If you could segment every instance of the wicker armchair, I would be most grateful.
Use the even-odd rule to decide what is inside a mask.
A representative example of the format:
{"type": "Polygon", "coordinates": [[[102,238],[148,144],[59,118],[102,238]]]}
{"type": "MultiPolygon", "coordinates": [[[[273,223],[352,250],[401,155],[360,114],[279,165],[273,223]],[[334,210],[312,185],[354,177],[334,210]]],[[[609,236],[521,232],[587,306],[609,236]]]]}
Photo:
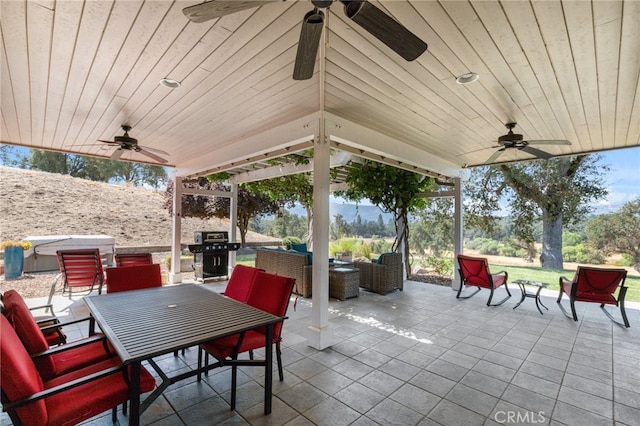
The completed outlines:
{"type": "Polygon", "coordinates": [[[381,256],[381,263],[373,263],[354,261],[354,267],[360,270],[360,287],[384,295],[396,289],[403,290],[403,265],[402,254],[398,253],[386,253],[381,256]]]}
{"type": "Polygon", "coordinates": [[[307,298],[312,296],[312,265],[309,265],[308,255],[301,253],[297,253],[289,251],[257,248],[256,253],[255,267],[271,273],[296,279],[293,292],[307,298]]]}

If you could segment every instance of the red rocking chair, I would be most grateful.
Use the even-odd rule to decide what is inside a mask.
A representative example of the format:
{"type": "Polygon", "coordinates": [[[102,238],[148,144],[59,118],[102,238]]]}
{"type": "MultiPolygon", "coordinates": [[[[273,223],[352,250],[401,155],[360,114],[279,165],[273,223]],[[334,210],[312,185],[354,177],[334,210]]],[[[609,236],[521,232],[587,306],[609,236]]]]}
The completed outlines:
{"type": "Polygon", "coordinates": [[[457,257],[461,280],[461,284],[457,294],[456,298],[461,299],[466,299],[472,297],[483,288],[490,289],[490,294],[487,302],[487,306],[497,306],[503,304],[511,295],[507,285],[508,275],[506,271],[501,271],[494,274],[490,272],[487,258],[473,257],[460,254],[457,257]],[[502,300],[495,304],[491,304],[492,299],[494,294],[494,290],[503,285],[508,295],[502,300]],[[460,296],[464,285],[477,287],[477,290],[467,296],[460,296]]]}
{"type": "Polygon", "coordinates": [[[557,301],[558,305],[565,315],[578,321],[575,305],[576,301],[599,303],[602,310],[614,323],[630,328],[624,306],[624,302],[627,288],[624,284],[627,274],[626,270],[613,268],[609,269],[578,266],[577,270],[572,281],[564,277],[559,277],[560,291],[557,301]],[[604,308],[606,304],[620,307],[623,323],[615,320],[609,311],[604,308]],[[565,292],[569,298],[572,313],[571,317],[561,304],[561,300],[565,292]]]}

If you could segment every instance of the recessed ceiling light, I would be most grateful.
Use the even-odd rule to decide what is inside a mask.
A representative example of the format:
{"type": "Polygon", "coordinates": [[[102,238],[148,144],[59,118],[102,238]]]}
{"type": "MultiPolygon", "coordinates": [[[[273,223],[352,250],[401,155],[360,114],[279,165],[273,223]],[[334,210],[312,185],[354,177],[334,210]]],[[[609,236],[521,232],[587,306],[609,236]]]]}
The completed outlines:
{"type": "Polygon", "coordinates": [[[160,80],[160,83],[166,87],[172,88],[172,89],[180,87],[181,83],[179,81],[172,79],[168,78],[164,78],[160,80]]]}
{"type": "Polygon", "coordinates": [[[474,82],[478,80],[479,76],[477,73],[473,72],[469,72],[458,76],[455,81],[459,84],[468,84],[474,82]]]}

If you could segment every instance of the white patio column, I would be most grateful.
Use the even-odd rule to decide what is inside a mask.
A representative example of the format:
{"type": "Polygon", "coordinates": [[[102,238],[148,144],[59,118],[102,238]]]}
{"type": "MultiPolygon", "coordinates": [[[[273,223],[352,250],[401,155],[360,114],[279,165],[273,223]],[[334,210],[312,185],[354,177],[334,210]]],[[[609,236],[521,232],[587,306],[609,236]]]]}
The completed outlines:
{"type": "Polygon", "coordinates": [[[462,178],[454,178],[455,185],[454,188],[454,279],[452,283],[452,290],[456,291],[460,288],[461,282],[457,262],[457,255],[463,253],[463,205],[462,182],[462,178]]]}
{"type": "Polygon", "coordinates": [[[181,207],[182,193],[182,178],[174,175],[173,178],[174,189],[173,194],[173,204],[172,208],[173,212],[172,219],[172,233],[171,256],[171,268],[168,279],[169,283],[182,283],[182,276],[180,268],[181,244],[181,225],[182,211],[181,207]]]}
{"type": "MultiPolygon", "coordinates": [[[[237,224],[238,202],[238,183],[233,182],[231,186],[230,209],[230,217],[229,242],[237,242],[237,224]]],[[[232,270],[236,263],[236,251],[229,251],[228,264],[228,275],[230,276],[232,270]]]]}
{"type": "Polygon", "coordinates": [[[333,333],[329,326],[329,287],[328,283],[329,223],[330,144],[325,134],[325,124],[323,116],[320,120],[319,134],[314,143],[313,174],[313,257],[312,286],[312,306],[311,323],[308,334],[308,346],[321,350],[333,345],[333,333]]]}

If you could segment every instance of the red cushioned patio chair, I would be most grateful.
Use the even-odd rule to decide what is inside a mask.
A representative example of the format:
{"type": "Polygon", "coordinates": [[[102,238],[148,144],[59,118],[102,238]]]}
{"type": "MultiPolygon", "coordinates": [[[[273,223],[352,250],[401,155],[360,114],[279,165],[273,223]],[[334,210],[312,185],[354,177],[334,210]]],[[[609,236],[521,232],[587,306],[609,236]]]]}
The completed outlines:
{"type": "Polygon", "coordinates": [[[107,293],[111,293],[148,288],[161,287],[162,283],[161,269],[159,264],[144,264],[119,267],[106,268],[106,283],[107,293]]]}
{"type": "Polygon", "coordinates": [[[153,264],[152,255],[151,253],[118,253],[114,255],[117,268],[118,267],[131,266],[146,265],[153,264]]]}
{"type": "MultiPolygon", "coordinates": [[[[7,411],[13,423],[17,425],[42,426],[47,425],[74,425],[110,409],[112,410],[112,422],[117,422],[116,409],[118,404],[123,404],[130,398],[129,371],[120,361],[118,357],[113,357],[72,372],[49,379],[42,378],[13,328],[5,317],[0,315],[0,384],[3,410],[7,411]]],[[[149,392],[155,388],[155,380],[143,366],[141,372],[141,392],[149,392]]]]}
{"type": "Polygon", "coordinates": [[[508,275],[506,271],[501,271],[492,275],[490,271],[487,259],[479,257],[474,257],[458,254],[457,258],[461,280],[461,284],[457,294],[456,298],[461,299],[466,299],[472,297],[483,288],[490,289],[490,294],[487,302],[487,306],[497,306],[503,304],[511,295],[507,285],[508,275]],[[499,288],[503,284],[508,295],[502,300],[495,304],[491,304],[495,289],[499,288]],[[467,296],[461,296],[464,285],[477,287],[477,290],[467,296]]]}
{"type": "Polygon", "coordinates": [[[82,249],[80,250],[65,250],[57,251],[57,256],[60,272],[54,280],[51,289],[48,302],[50,304],[54,294],[57,283],[62,277],[63,285],[63,293],[68,292],[70,298],[72,294],[72,289],[82,287],[89,288],[89,293],[93,290],[95,286],[98,286],[98,294],[101,294],[104,281],[104,273],[99,249],[82,249]]]}
{"type": "Polygon", "coordinates": [[[89,337],[54,348],[50,348],[44,336],[21,296],[13,290],[9,290],[4,294],[3,301],[5,308],[4,314],[22,343],[26,351],[32,356],[38,356],[34,360],[36,366],[45,381],[53,378],[104,360],[115,356],[115,352],[111,348],[103,335],[93,333],[92,328],[93,319],[89,317],[67,322],[62,325],[77,324],[89,320],[90,326],[88,333],[89,337]]]}
{"type": "MultiPolygon", "coordinates": [[[[282,318],[286,313],[296,279],[276,275],[258,270],[247,301],[249,305],[282,318]]],[[[239,354],[265,347],[265,337],[266,329],[257,329],[200,344],[198,360],[198,369],[202,368],[202,358],[203,352],[205,357],[205,365],[208,365],[208,356],[212,355],[216,358],[221,366],[225,365],[225,359],[237,359],[239,354]]],[[[275,325],[273,341],[276,345],[276,354],[280,381],[284,380],[280,346],[283,321],[275,325]]],[[[237,372],[237,366],[232,364],[232,383],[231,410],[235,409],[235,403],[237,372]]],[[[198,374],[198,381],[201,381],[201,374],[198,374]]]]}
{"type": "Polygon", "coordinates": [[[578,266],[577,270],[572,281],[563,276],[559,278],[560,290],[557,302],[560,308],[566,316],[578,321],[575,305],[576,301],[595,303],[599,303],[601,308],[606,315],[615,323],[626,327],[630,327],[625,310],[624,303],[627,287],[624,285],[627,273],[625,269],[608,268],[610,269],[578,266]],[[615,320],[611,314],[605,307],[605,305],[614,305],[620,307],[623,323],[615,320]],[[568,314],[561,303],[562,295],[566,293],[570,301],[572,316],[568,314]]]}

